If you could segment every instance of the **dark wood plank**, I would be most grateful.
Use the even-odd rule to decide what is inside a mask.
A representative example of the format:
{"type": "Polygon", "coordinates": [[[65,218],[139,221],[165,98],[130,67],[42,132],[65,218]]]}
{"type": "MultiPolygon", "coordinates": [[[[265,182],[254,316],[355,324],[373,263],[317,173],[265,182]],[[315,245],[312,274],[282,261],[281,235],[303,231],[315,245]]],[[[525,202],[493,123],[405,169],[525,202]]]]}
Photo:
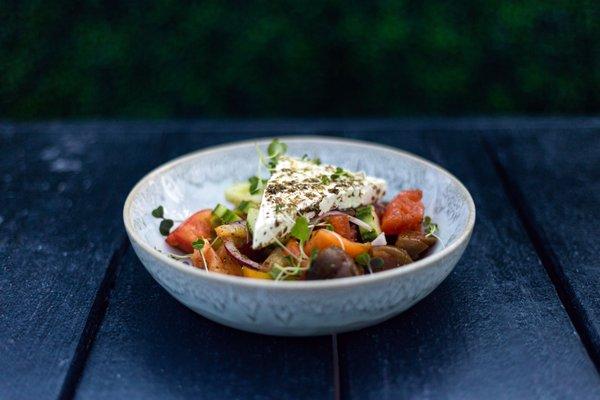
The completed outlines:
{"type": "MultiPolygon", "coordinates": [[[[278,398],[309,399],[332,398],[334,393],[334,369],[331,337],[301,338],[280,338],[250,334],[222,326],[197,315],[176,301],[151,278],[131,251],[124,261],[105,320],[93,348],[77,394],[82,399],[105,399],[139,397],[150,399],[202,397],[208,399],[238,398],[245,399],[278,398]]],[[[169,135],[165,151],[172,157],[201,148],[244,138],[265,136],[262,132],[242,136],[236,133],[223,133],[212,135],[175,132],[169,135]]]]}
{"type": "Polygon", "coordinates": [[[110,260],[124,242],[121,210],[126,192],[141,175],[158,162],[158,134],[153,139],[142,135],[115,135],[90,129],[76,130],[40,131],[35,134],[9,126],[0,126],[0,192],[3,198],[0,213],[0,251],[2,262],[0,271],[0,399],[34,398],[39,399],[52,399],[69,390],[84,361],[86,348],[102,313],[102,299],[97,296],[102,283],[110,281],[105,272],[110,260]]]}
{"type": "MultiPolygon", "coordinates": [[[[436,398],[597,398],[600,388],[600,378],[559,300],[549,279],[505,194],[494,169],[476,135],[439,132],[425,135],[420,151],[454,172],[469,188],[477,204],[478,218],[471,243],[460,263],[446,281],[430,296],[402,315],[378,326],[338,337],[342,372],[342,393],[345,398],[365,399],[436,398]]],[[[387,140],[402,147],[404,137],[396,136],[387,140]]]]}
{"type": "MultiPolygon", "coordinates": [[[[61,124],[13,124],[0,126],[0,185],[7,200],[0,214],[0,253],[5,260],[0,271],[0,293],[9,293],[0,302],[0,398],[53,398],[59,392],[76,359],[83,329],[90,326],[90,308],[98,298],[98,290],[106,281],[105,271],[112,254],[114,271],[122,268],[105,321],[91,354],[78,393],[82,397],[134,396],[140,393],[167,397],[212,392],[231,397],[256,397],[265,393],[275,398],[330,397],[333,371],[330,338],[291,341],[246,334],[225,328],[198,317],[174,301],[147,276],[133,255],[128,253],[123,261],[113,255],[123,245],[120,212],[124,195],[137,178],[160,159],[239,138],[241,132],[254,137],[286,133],[346,133],[354,137],[397,144],[394,132],[400,127],[407,132],[401,143],[408,150],[439,159],[477,188],[476,201],[488,203],[483,230],[480,217],[474,242],[463,262],[439,290],[409,312],[391,322],[363,332],[362,340],[376,344],[368,347],[340,338],[343,394],[424,396],[496,394],[500,397],[515,395],[586,397],[597,384],[593,370],[551,288],[531,250],[512,211],[498,202],[504,195],[482,154],[463,159],[437,153],[441,150],[463,151],[450,133],[476,129],[497,130],[516,128],[515,133],[535,133],[540,128],[577,126],[586,131],[598,126],[598,119],[518,120],[466,120],[307,121],[300,120],[235,122],[201,121],[148,123],[92,122],[61,124]],[[420,133],[443,126],[445,142],[419,141],[420,133]],[[280,374],[253,371],[269,363],[287,372],[280,374]],[[508,254],[495,247],[514,232],[508,254]],[[204,371],[211,379],[234,378],[232,383],[222,379],[219,387],[193,369],[204,371]],[[179,351],[203,350],[208,356],[182,356],[179,351]],[[183,328],[184,333],[161,324],[162,319],[183,328]],[[158,139],[164,131],[168,133],[165,150],[158,139]],[[170,370],[159,365],[168,365],[183,376],[173,378],[170,370]],[[516,385],[500,393],[500,382],[516,385]],[[36,136],[14,135],[15,131],[40,133],[36,136]],[[156,296],[146,309],[143,303],[146,296],[156,296]],[[140,378],[139,387],[132,378],[124,384],[123,376],[140,378]],[[240,356],[239,362],[223,361],[226,357],[240,356]],[[167,384],[174,378],[186,388],[167,384]],[[87,220],[90,214],[101,214],[102,218],[87,220]],[[128,152],[119,151],[119,144],[127,144],[128,152]],[[67,207],[66,216],[53,211],[67,207]],[[570,372],[557,377],[558,369],[570,372]],[[82,224],[79,230],[64,228],[82,224]],[[511,267],[501,269],[498,260],[511,267]],[[151,354],[145,349],[165,350],[151,354]],[[493,185],[482,184],[490,177],[493,185]],[[218,339],[229,338],[223,346],[218,339]],[[76,241],[89,244],[84,249],[76,241]],[[518,266],[514,255],[522,257],[518,266]],[[208,336],[206,343],[196,341],[208,336]]],[[[103,311],[100,303],[95,322],[100,324],[103,311]]]]}
{"type": "Polygon", "coordinates": [[[596,225],[600,219],[600,129],[586,131],[560,130],[548,131],[541,135],[527,137],[516,140],[512,135],[488,136],[489,149],[498,163],[499,172],[505,178],[505,184],[550,275],[564,304],[597,366],[600,367],[600,241],[595,238],[596,225]]]}
{"type": "Polygon", "coordinates": [[[146,271],[133,252],[129,251],[124,260],[105,320],[92,349],[77,395],[80,399],[106,399],[133,398],[156,399],[180,398],[225,399],[320,399],[333,397],[333,372],[330,337],[304,338],[284,338],[250,334],[214,323],[194,313],[179,303],[160,287],[146,271]]]}
{"type": "Polygon", "coordinates": [[[386,132],[439,130],[464,132],[477,130],[484,131],[500,131],[511,130],[515,133],[530,132],[538,132],[550,129],[600,129],[600,118],[580,117],[484,117],[441,118],[423,117],[421,118],[328,118],[264,119],[202,119],[180,120],[138,121],[79,121],[75,122],[63,121],[54,124],[45,122],[12,124],[9,126],[27,130],[46,132],[50,129],[59,130],[91,130],[141,132],[147,134],[184,132],[198,134],[211,134],[213,140],[222,134],[233,136],[243,134],[258,134],[262,136],[289,134],[338,134],[342,132],[346,134],[359,134],[367,132],[382,133],[386,132]]]}

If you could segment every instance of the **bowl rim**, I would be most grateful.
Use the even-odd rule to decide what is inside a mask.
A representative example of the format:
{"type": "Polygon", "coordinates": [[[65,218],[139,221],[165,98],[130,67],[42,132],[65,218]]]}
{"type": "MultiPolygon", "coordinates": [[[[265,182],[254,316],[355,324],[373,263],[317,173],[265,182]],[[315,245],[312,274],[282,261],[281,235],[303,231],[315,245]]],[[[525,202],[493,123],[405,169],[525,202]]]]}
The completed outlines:
{"type": "Polygon", "coordinates": [[[167,171],[181,164],[206,154],[229,150],[254,144],[263,145],[270,142],[275,136],[258,138],[227,143],[197,150],[177,157],[155,168],[140,179],[129,192],[123,207],[123,218],[126,231],[131,242],[137,245],[155,259],[192,277],[203,279],[217,283],[242,286],[249,288],[286,290],[329,289],[373,283],[386,280],[414,272],[431,266],[452,254],[469,241],[475,223],[476,213],[475,205],[471,195],[462,182],[452,174],[442,167],[422,157],[394,147],[362,140],[328,137],[316,135],[294,135],[281,137],[288,143],[292,142],[299,143],[307,141],[314,141],[326,143],[330,145],[341,144],[350,144],[387,152],[410,159],[427,167],[436,170],[450,179],[458,188],[467,204],[468,212],[467,222],[459,237],[451,244],[438,252],[402,267],[372,274],[327,280],[301,281],[278,281],[248,278],[205,271],[204,269],[195,268],[169,257],[147,243],[137,234],[132,225],[131,210],[133,201],[139,191],[153,179],[167,171]]]}

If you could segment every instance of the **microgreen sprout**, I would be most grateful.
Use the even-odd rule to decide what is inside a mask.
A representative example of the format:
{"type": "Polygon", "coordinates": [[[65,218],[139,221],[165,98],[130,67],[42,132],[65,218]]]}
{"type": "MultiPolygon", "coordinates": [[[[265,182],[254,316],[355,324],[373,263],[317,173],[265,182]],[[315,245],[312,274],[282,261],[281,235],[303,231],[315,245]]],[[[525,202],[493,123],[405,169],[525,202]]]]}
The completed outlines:
{"type": "Polygon", "coordinates": [[[162,236],[168,236],[172,227],[173,227],[174,223],[172,220],[168,219],[163,219],[160,224],[159,226],[159,230],[162,236]]]}
{"type": "Polygon", "coordinates": [[[385,263],[383,259],[379,257],[374,257],[376,258],[372,258],[370,262],[370,267],[377,269],[383,267],[384,263],[385,263]]]}
{"type": "Polygon", "coordinates": [[[264,155],[257,146],[257,150],[259,157],[260,164],[264,165],[270,172],[273,172],[281,155],[284,155],[287,151],[287,145],[278,139],[274,139],[269,145],[267,149],[267,156],[264,155]]]}
{"type": "Polygon", "coordinates": [[[378,257],[371,258],[368,253],[361,253],[355,257],[355,261],[364,268],[368,269],[368,271],[373,275],[373,269],[377,269],[381,268],[384,264],[384,260],[382,258],[378,257]]]}
{"type": "Polygon", "coordinates": [[[301,156],[301,161],[311,162],[312,163],[316,165],[321,165],[321,161],[320,158],[316,157],[311,159],[307,154],[303,154],[302,158],[301,156]]]}
{"type": "Polygon", "coordinates": [[[302,242],[306,242],[310,235],[309,221],[303,216],[299,216],[296,220],[294,225],[291,230],[290,234],[297,239],[302,242]]]}
{"type": "Polygon", "coordinates": [[[431,217],[427,216],[425,216],[423,220],[423,227],[425,232],[425,236],[428,237],[432,236],[438,238],[439,240],[439,238],[436,234],[439,230],[437,224],[433,223],[431,217]]]}
{"type": "Polygon", "coordinates": [[[159,232],[164,236],[169,236],[170,231],[174,224],[174,221],[171,219],[164,218],[164,209],[162,205],[161,205],[151,211],[151,215],[154,217],[162,220],[159,225],[159,232]]]}
{"type": "Polygon", "coordinates": [[[160,218],[162,219],[164,214],[164,210],[163,206],[158,206],[156,209],[152,210],[152,216],[156,218],[160,218]]]}
{"type": "Polygon", "coordinates": [[[202,248],[203,250],[205,244],[205,240],[202,238],[198,238],[196,241],[192,242],[192,247],[197,250],[202,251],[202,248]]]}
{"type": "Polygon", "coordinates": [[[308,267],[303,267],[298,265],[286,266],[281,266],[275,263],[269,272],[273,279],[277,281],[286,280],[290,278],[294,278],[299,276],[300,274],[308,269],[308,267]]]}
{"type": "Polygon", "coordinates": [[[204,266],[206,271],[208,271],[207,265],[208,265],[203,251],[206,241],[202,238],[198,238],[196,241],[192,242],[192,247],[199,252],[202,258],[204,266]]]}
{"type": "Polygon", "coordinates": [[[289,255],[287,256],[289,256],[295,259],[297,263],[301,262],[303,257],[299,256],[298,257],[291,252],[279,239],[275,238],[275,243],[289,255]]]}
{"type": "Polygon", "coordinates": [[[364,268],[367,268],[372,275],[373,272],[370,265],[371,258],[369,254],[367,253],[361,253],[355,257],[355,261],[364,268]]]}
{"type": "Polygon", "coordinates": [[[262,179],[256,176],[253,176],[248,179],[250,186],[249,190],[252,195],[256,194],[262,191],[264,188],[268,180],[264,179],[262,179]]]}
{"type": "Polygon", "coordinates": [[[303,216],[299,216],[295,221],[291,231],[290,236],[298,240],[299,256],[293,253],[279,240],[275,239],[276,244],[288,254],[284,258],[290,265],[284,266],[275,263],[269,272],[274,280],[284,280],[299,276],[302,272],[307,271],[317,255],[317,251],[315,248],[308,257],[304,251],[304,244],[310,237],[311,232],[314,226],[310,225],[308,219],[303,216]]]}
{"type": "Polygon", "coordinates": [[[443,248],[445,248],[445,244],[439,236],[438,237],[439,228],[437,224],[433,223],[431,217],[427,216],[425,216],[423,220],[423,227],[425,234],[426,237],[435,237],[441,244],[443,248]]]}
{"type": "Polygon", "coordinates": [[[279,139],[273,139],[271,143],[269,145],[267,150],[268,152],[269,158],[274,159],[278,158],[281,155],[285,154],[287,151],[287,144],[284,143],[279,141],[279,139]]]}
{"type": "Polygon", "coordinates": [[[335,181],[339,179],[340,177],[349,175],[347,171],[340,167],[337,167],[334,173],[330,176],[331,180],[335,181]]]}

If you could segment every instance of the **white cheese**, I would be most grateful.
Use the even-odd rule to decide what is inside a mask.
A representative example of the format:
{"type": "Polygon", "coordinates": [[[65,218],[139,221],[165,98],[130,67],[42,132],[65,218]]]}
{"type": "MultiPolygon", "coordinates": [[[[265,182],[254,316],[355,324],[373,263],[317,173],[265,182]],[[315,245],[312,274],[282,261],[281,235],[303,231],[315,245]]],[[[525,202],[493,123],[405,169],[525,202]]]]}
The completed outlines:
{"type": "Polygon", "coordinates": [[[346,209],[374,203],[385,194],[386,184],[384,180],[367,176],[363,172],[355,173],[338,169],[334,166],[328,165],[317,165],[311,162],[289,157],[281,157],[271,177],[266,184],[254,230],[252,247],[256,249],[269,245],[289,233],[293,226],[297,217],[301,215],[309,219],[335,209],[346,209]]]}

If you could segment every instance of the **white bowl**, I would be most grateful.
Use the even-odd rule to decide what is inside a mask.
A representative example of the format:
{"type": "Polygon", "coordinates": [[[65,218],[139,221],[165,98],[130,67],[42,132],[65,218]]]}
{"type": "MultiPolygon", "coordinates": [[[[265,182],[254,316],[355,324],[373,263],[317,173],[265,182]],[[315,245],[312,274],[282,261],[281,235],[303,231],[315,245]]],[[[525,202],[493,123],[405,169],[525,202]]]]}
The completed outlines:
{"type": "Polygon", "coordinates": [[[264,147],[271,139],[255,140],[215,147],[186,155],[167,163],[148,174],[131,191],[125,203],[123,215],[125,226],[135,252],[151,275],[171,294],[186,306],[209,319],[235,328],[258,333],[291,336],[321,335],[358,329],[389,319],[410,307],[434,290],[451,271],[460,258],[469,241],[475,220],[475,207],[469,192],[455,177],[440,167],[417,156],[392,148],[359,141],[316,137],[287,137],[283,140],[289,145],[289,154],[317,156],[325,162],[385,179],[388,183],[388,199],[402,189],[418,188],[423,190],[426,213],[441,227],[439,234],[445,246],[438,244],[426,258],[403,267],[370,275],[322,281],[277,281],[258,280],[207,272],[168,257],[164,252],[171,252],[158,230],[158,220],[151,216],[151,210],[162,204],[169,218],[182,219],[198,209],[213,207],[219,202],[225,202],[223,190],[233,182],[243,180],[256,173],[257,163],[255,144],[264,147]]]}

